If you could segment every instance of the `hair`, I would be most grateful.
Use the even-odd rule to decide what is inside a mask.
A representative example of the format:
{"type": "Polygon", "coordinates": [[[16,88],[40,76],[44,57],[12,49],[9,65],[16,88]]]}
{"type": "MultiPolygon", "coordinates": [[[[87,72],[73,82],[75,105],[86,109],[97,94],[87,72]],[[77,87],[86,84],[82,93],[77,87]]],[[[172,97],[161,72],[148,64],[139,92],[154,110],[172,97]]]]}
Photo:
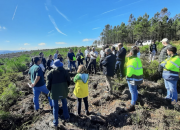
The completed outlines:
{"type": "Polygon", "coordinates": [[[78,68],[77,73],[79,73],[84,74],[82,73],[87,73],[87,70],[85,66],[84,65],[80,65],[78,68]]]}
{"type": "Polygon", "coordinates": [[[121,46],[123,47],[123,43],[119,43],[118,46],[118,47],[121,46]]]}
{"type": "Polygon", "coordinates": [[[43,53],[44,52],[40,52],[39,55],[42,55],[43,53]]]}
{"type": "Polygon", "coordinates": [[[61,54],[58,54],[58,56],[61,56],[61,54]]]}
{"type": "Polygon", "coordinates": [[[115,50],[115,48],[116,47],[112,46],[112,49],[115,50]]]}
{"type": "Polygon", "coordinates": [[[175,54],[177,53],[177,48],[172,46],[170,47],[166,50],[170,51],[174,52],[172,53],[175,54]]]}
{"type": "Polygon", "coordinates": [[[106,47],[105,52],[111,53],[111,49],[107,48],[106,47]]]}
{"type": "Polygon", "coordinates": [[[134,48],[133,47],[130,51],[132,54],[132,56],[137,56],[138,50],[134,48]]]}
{"type": "Polygon", "coordinates": [[[39,60],[40,62],[40,58],[38,57],[34,57],[33,62],[34,60],[34,62],[36,65],[39,60]]]}

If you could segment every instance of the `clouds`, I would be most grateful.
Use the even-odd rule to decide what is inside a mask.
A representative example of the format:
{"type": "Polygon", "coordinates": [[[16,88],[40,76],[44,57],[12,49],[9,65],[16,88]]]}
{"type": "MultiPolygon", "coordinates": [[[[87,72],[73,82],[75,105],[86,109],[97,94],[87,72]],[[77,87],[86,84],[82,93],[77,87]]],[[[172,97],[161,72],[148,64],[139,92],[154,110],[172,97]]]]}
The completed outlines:
{"type": "Polygon", "coordinates": [[[62,13],[54,6],[57,12],[69,22],[70,20],[66,17],[68,16],[66,16],[62,13]]]}
{"type": "Polygon", "coordinates": [[[37,45],[41,46],[45,46],[47,44],[45,43],[40,43],[37,45]]]}
{"type": "Polygon", "coordinates": [[[93,41],[95,39],[89,39],[85,38],[87,39],[83,39],[83,42],[93,41]]]}
{"type": "Polygon", "coordinates": [[[6,40],[5,42],[11,42],[7,40],[6,40]]]}
{"type": "Polygon", "coordinates": [[[108,11],[107,11],[101,14],[102,15],[116,10],[118,9],[113,9],[108,11]]]}
{"type": "Polygon", "coordinates": [[[57,44],[66,44],[68,43],[62,42],[54,42],[57,44]]]}
{"type": "Polygon", "coordinates": [[[14,12],[12,19],[13,20],[15,16],[18,5],[17,5],[14,12]]]}
{"type": "Polygon", "coordinates": [[[51,33],[55,30],[51,30],[50,32],[47,33],[51,33]]]}
{"type": "Polygon", "coordinates": [[[51,16],[52,15],[48,15],[52,23],[57,31],[62,34],[66,36],[67,36],[67,35],[60,31],[56,24],[54,20],[51,16]]]}
{"type": "Polygon", "coordinates": [[[95,28],[91,29],[94,30],[101,28],[99,27],[97,27],[95,28]]]}
{"type": "Polygon", "coordinates": [[[24,43],[25,46],[31,45],[28,43],[24,43]]]}
{"type": "Polygon", "coordinates": [[[2,26],[0,26],[0,31],[5,30],[6,30],[6,27],[2,26]]]}

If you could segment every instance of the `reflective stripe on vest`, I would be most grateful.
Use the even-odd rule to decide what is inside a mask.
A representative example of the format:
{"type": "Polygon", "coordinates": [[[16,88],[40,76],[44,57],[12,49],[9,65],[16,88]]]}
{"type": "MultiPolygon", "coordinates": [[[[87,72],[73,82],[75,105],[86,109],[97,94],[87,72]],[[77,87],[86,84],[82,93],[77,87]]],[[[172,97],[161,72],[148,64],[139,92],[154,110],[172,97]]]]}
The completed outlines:
{"type": "Polygon", "coordinates": [[[127,68],[131,67],[135,69],[136,70],[139,70],[143,68],[141,66],[139,69],[138,65],[138,61],[135,59],[134,59],[137,63],[137,67],[135,68],[135,67],[131,65],[127,66],[127,68]]]}
{"type": "Polygon", "coordinates": [[[172,61],[169,62],[171,63],[177,67],[178,68],[180,68],[180,66],[179,66],[175,63],[172,61]]]}

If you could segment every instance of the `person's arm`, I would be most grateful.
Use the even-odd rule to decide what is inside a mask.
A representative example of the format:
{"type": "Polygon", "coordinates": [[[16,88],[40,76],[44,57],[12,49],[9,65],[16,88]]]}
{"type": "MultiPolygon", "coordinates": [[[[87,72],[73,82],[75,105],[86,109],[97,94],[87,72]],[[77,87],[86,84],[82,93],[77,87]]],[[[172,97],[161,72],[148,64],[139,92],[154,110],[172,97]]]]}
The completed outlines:
{"type": "Polygon", "coordinates": [[[51,90],[52,80],[52,71],[49,71],[47,75],[46,85],[48,90],[50,91],[51,90]]]}
{"type": "Polygon", "coordinates": [[[70,80],[70,76],[68,72],[66,70],[66,78],[68,86],[69,86],[71,81],[70,80]]]}
{"type": "Polygon", "coordinates": [[[77,75],[74,77],[74,83],[78,82],[76,81],[80,79],[80,78],[79,74],[75,74],[77,75]]]}
{"type": "Polygon", "coordinates": [[[107,66],[108,62],[108,58],[106,58],[100,63],[104,66],[107,66]]]}
{"type": "Polygon", "coordinates": [[[34,83],[32,84],[31,85],[32,88],[35,87],[35,86],[38,82],[40,80],[40,76],[36,76],[34,83]]]}
{"type": "Polygon", "coordinates": [[[127,66],[127,78],[132,76],[132,75],[134,71],[133,65],[129,64],[127,66]]]}

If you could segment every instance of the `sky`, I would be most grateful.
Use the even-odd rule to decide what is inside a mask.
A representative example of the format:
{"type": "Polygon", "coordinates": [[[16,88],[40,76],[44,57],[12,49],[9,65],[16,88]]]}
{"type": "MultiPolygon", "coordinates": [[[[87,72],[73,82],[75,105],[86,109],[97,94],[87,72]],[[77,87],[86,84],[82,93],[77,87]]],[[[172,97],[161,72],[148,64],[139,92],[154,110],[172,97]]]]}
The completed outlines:
{"type": "Polygon", "coordinates": [[[113,26],[121,25],[121,22],[128,24],[129,15],[132,14],[136,17],[143,16],[146,12],[152,18],[156,12],[160,12],[162,8],[167,7],[170,13],[171,13],[170,17],[174,17],[176,14],[180,13],[179,4],[180,6],[180,0],[0,0],[0,50],[27,50],[48,49],[65,47],[78,46],[85,46],[92,45],[93,41],[99,39],[100,34],[106,25],[109,24],[113,26]]]}

